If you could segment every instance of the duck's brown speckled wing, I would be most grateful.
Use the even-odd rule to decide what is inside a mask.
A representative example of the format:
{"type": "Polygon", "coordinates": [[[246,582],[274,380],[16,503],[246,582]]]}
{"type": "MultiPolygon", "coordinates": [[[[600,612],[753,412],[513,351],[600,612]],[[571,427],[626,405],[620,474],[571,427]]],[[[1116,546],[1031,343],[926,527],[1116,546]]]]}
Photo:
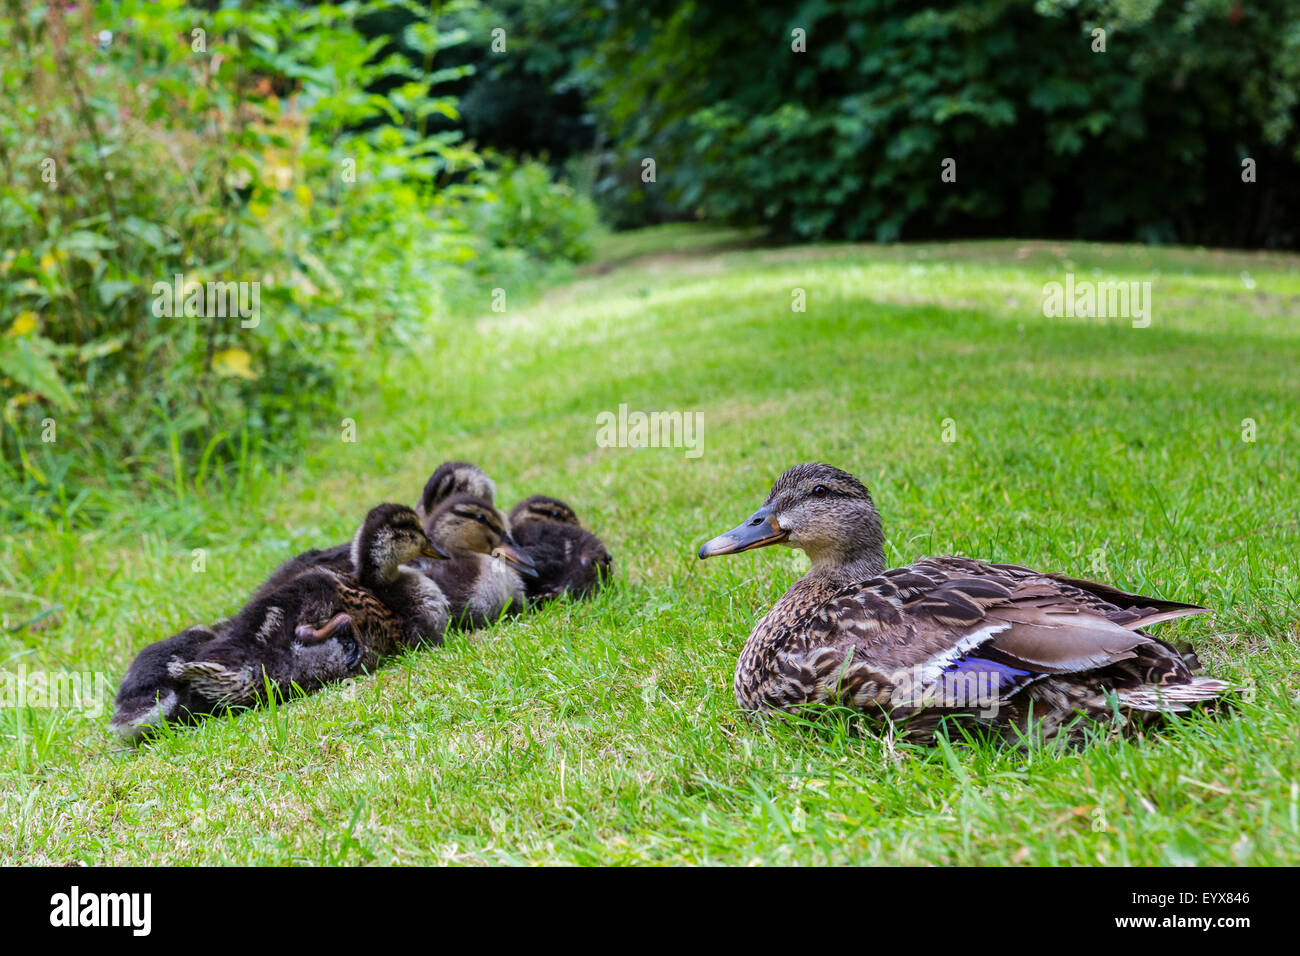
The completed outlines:
{"type": "Polygon", "coordinates": [[[1153,600],[1091,583],[1051,576],[1012,565],[992,565],[962,558],[926,559],[824,596],[794,587],[768,615],[766,635],[754,634],[767,649],[747,647],[736,676],[737,693],[757,710],[785,709],[798,703],[838,700],[852,706],[897,708],[899,687],[907,683],[909,700],[948,673],[976,667],[997,677],[1000,696],[1004,699],[1043,677],[1093,671],[1131,660],[1137,679],[1158,683],[1191,678],[1190,671],[1174,648],[1137,630],[1145,623],[1198,612],[1203,609],[1153,600]]]}

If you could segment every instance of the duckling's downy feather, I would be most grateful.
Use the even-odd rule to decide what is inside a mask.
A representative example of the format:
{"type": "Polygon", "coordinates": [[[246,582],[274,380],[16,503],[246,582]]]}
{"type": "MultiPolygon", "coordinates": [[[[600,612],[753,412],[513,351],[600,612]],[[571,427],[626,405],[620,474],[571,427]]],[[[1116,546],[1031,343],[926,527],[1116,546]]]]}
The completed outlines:
{"type": "Polygon", "coordinates": [[[401,505],[381,505],[371,510],[345,554],[347,573],[326,563],[295,559],[276,572],[235,617],[210,628],[195,627],[145,648],[132,663],[119,693],[112,728],[129,740],[139,740],[152,726],[261,702],[270,688],[284,694],[307,692],[374,666],[382,656],[418,640],[440,641],[447,622],[447,601],[433,582],[403,565],[433,550],[413,511],[401,505]],[[361,566],[352,575],[353,561],[361,566]]]}
{"type": "Polygon", "coordinates": [[[521,554],[509,530],[506,517],[487,500],[468,493],[455,493],[441,500],[423,520],[426,533],[446,549],[451,559],[423,563],[423,571],[448,598],[450,624],[462,628],[475,628],[490,625],[505,617],[520,613],[526,608],[524,583],[519,573],[506,564],[509,559],[531,569],[531,561],[526,552],[521,554]]]}
{"type": "Polygon", "coordinates": [[[533,495],[516,504],[509,515],[512,530],[518,542],[535,561],[537,575],[524,581],[529,602],[538,605],[567,593],[575,597],[591,597],[613,577],[613,561],[606,547],[598,537],[582,527],[576,514],[565,502],[544,495],[533,495]]]}

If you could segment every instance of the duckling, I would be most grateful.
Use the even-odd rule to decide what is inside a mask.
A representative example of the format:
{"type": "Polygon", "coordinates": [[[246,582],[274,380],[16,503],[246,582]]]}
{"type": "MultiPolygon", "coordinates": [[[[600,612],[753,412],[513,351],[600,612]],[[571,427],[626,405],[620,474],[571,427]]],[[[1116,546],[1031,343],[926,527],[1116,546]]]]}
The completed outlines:
{"type": "Polygon", "coordinates": [[[353,574],[352,551],[352,542],[346,542],[324,549],[310,549],[286,561],[274,570],[253,595],[251,600],[255,601],[278,590],[305,572],[314,568],[326,568],[342,575],[349,575],[353,574]]]}
{"type": "Polygon", "coordinates": [[[371,510],[352,541],[349,564],[356,572],[348,575],[328,566],[314,566],[251,601],[239,614],[221,640],[203,646],[201,659],[169,663],[171,677],[188,681],[207,700],[229,706],[257,701],[263,692],[263,675],[279,687],[297,685],[306,692],[375,665],[379,659],[402,647],[422,642],[440,644],[448,621],[448,601],[431,580],[408,566],[421,558],[447,559],[447,554],[427,539],[412,508],[386,503],[371,510]]]}
{"type": "MultiPolygon", "coordinates": [[[[478,467],[468,462],[450,461],[441,464],[428,479],[415,509],[418,518],[422,521],[445,499],[454,493],[469,493],[492,505],[495,494],[495,485],[491,478],[478,467]]],[[[328,548],[308,550],[288,560],[276,568],[254,595],[254,600],[277,589],[309,568],[324,566],[346,575],[353,573],[352,546],[349,541],[328,548]]]]}
{"type": "Polygon", "coordinates": [[[401,624],[396,615],[369,592],[326,568],[313,568],[245,606],[222,632],[184,657],[173,657],[167,664],[168,678],[184,687],[191,698],[187,708],[192,716],[200,716],[236,707],[252,707],[264,699],[269,685],[284,695],[313,692],[328,683],[345,678],[378,657],[376,648],[397,642],[401,624]],[[362,643],[353,624],[364,621],[368,642],[362,643]]]}
{"type": "Polygon", "coordinates": [[[777,479],[764,505],[742,525],[703,544],[700,559],[779,544],[801,549],[813,566],[755,626],[740,654],[733,681],[739,707],[759,714],[797,710],[804,705],[832,702],[887,716],[918,741],[931,741],[945,715],[967,725],[986,725],[1016,741],[1030,733],[1078,741],[1086,724],[1114,722],[1120,730],[1138,727],[1171,713],[1214,702],[1233,688],[1226,682],[1196,675],[1199,665],[1193,652],[1184,653],[1141,629],[1156,623],[1206,612],[1204,607],[1131,594],[1111,586],[1007,564],[988,564],[961,557],[931,557],[902,568],[884,570],[882,522],[866,487],[853,475],[822,463],[794,466],[777,479]]]}
{"type": "Polygon", "coordinates": [[[518,502],[511,510],[508,517],[512,528],[528,522],[550,522],[581,527],[581,522],[572,508],[566,503],[558,499],[543,495],[533,495],[518,502]]]}
{"type": "Polygon", "coordinates": [[[425,520],[426,532],[452,555],[450,561],[425,564],[424,573],[433,579],[450,602],[451,620],[463,628],[475,628],[495,622],[503,616],[520,613],[526,606],[526,592],[522,578],[530,578],[537,573],[530,555],[519,547],[509,533],[505,516],[488,502],[469,494],[454,494],[439,504],[425,520]]]}
{"type": "Polygon", "coordinates": [[[403,505],[385,504],[372,509],[352,542],[351,561],[355,581],[391,610],[401,623],[401,643],[408,646],[419,643],[440,644],[447,624],[449,607],[447,598],[429,578],[408,566],[422,557],[446,561],[451,557],[448,552],[428,538],[414,510],[403,505]]]}
{"type": "Polygon", "coordinates": [[[578,597],[591,597],[613,577],[612,557],[599,538],[582,527],[573,509],[563,501],[543,495],[534,495],[516,504],[509,514],[510,526],[516,539],[536,562],[537,576],[525,582],[529,603],[535,607],[567,592],[578,597]]]}
{"type": "Polygon", "coordinates": [[[201,706],[186,682],[178,681],[170,675],[168,668],[173,661],[188,660],[198,654],[201,646],[214,640],[229,626],[228,620],[212,627],[194,626],[148,646],[133,659],[118,689],[110,729],[128,742],[137,743],[161,723],[183,719],[189,713],[200,710],[201,706]]]}
{"type": "Polygon", "coordinates": [[[422,521],[426,521],[439,505],[454,494],[468,494],[495,507],[496,488],[494,481],[480,468],[472,463],[460,461],[449,461],[440,464],[427,481],[415,510],[422,521]]]}
{"type": "Polygon", "coordinates": [[[149,727],[163,721],[188,719],[237,706],[252,706],[265,696],[267,682],[282,690],[308,692],[369,667],[395,649],[421,640],[440,643],[447,622],[448,602],[431,580],[405,566],[422,557],[447,557],[426,538],[412,509],[390,504],[372,509],[353,540],[351,564],[360,570],[354,577],[324,566],[310,567],[273,588],[263,588],[235,617],[210,628],[195,627],[145,649],[132,664],[118,696],[117,712],[111,726],[126,738],[137,741],[149,727]]]}

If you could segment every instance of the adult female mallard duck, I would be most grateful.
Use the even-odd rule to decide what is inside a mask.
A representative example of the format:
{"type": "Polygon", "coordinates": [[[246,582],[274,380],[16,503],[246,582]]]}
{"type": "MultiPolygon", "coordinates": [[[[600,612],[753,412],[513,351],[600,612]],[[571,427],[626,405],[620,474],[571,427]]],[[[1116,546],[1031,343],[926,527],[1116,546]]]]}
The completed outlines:
{"type": "Polygon", "coordinates": [[[1126,593],[1110,586],[1005,564],[987,564],[960,557],[937,557],[885,571],[881,520],[866,487],[853,475],[822,463],[797,465],[777,479],[763,507],[740,526],[703,544],[700,559],[782,543],[805,551],[813,566],[755,626],[739,657],[733,685],[741,708],[761,712],[790,711],[807,704],[835,702],[889,716],[916,739],[930,739],[945,715],[966,723],[990,725],[1015,737],[1033,730],[1045,738],[1076,732],[1090,720],[1130,726],[1216,699],[1232,688],[1225,682],[1195,675],[1196,659],[1140,629],[1159,622],[1206,611],[1202,607],[1126,593]]]}
{"type": "Polygon", "coordinates": [[[312,566],[268,589],[264,587],[235,617],[208,628],[196,626],[147,648],[135,658],[121,686],[111,728],[133,741],[160,722],[204,715],[235,706],[250,706],[265,697],[267,681],[287,694],[294,686],[305,693],[374,665],[382,655],[418,641],[440,642],[448,620],[448,601],[432,581],[407,566],[423,557],[447,557],[427,539],[412,509],[387,503],[370,511],[351,545],[354,576],[323,565],[312,566]]]}
{"type": "Polygon", "coordinates": [[[510,527],[520,545],[530,554],[536,564],[537,576],[525,581],[529,604],[538,605],[566,593],[579,597],[592,597],[613,575],[612,557],[600,539],[582,527],[573,509],[563,501],[543,495],[533,495],[516,504],[509,514],[510,527]]]}
{"type": "Polygon", "coordinates": [[[451,621],[460,627],[473,628],[493,623],[503,616],[519,614],[526,606],[525,580],[537,574],[530,554],[518,545],[508,530],[505,516],[488,502],[469,494],[453,494],[437,505],[424,521],[425,532],[450,554],[450,560],[426,563],[422,569],[449,599],[451,621]]]}

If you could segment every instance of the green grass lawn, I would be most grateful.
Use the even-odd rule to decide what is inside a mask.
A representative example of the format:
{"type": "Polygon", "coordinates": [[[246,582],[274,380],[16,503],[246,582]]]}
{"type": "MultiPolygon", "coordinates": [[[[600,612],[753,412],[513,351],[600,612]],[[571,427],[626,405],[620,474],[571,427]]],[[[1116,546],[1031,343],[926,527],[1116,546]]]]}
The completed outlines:
{"type": "Polygon", "coordinates": [[[431,321],[424,341],[396,344],[337,417],[356,420],[357,442],[325,428],[292,470],[247,465],[236,477],[176,475],[90,530],[64,522],[0,538],[0,654],[4,669],[102,671],[115,683],[136,650],[191,623],[227,615],[289,553],[342,540],[377,501],[413,502],[430,470],[447,457],[475,460],[496,477],[504,504],[533,491],[566,497],[616,555],[618,585],[589,604],[565,604],[398,659],[374,675],[280,707],[215,719],[133,752],[108,736],[107,718],[30,707],[0,711],[0,860],[39,863],[479,863],[1280,864],[1300,862],[1299,646],[1300,257],[1032,242],[771,248],[720,232],[699,243],[679,228],[610,239],[596,268],[507,314],[431,321]],[[779,548],[699,563],[699,543],[747,518],[784,468],[820,459],[862,476],[884,515],[890,563],[950,552],[1074,573],[1215,611],[1156,631],[1194,639],[1209,672],[1248,683],[1250,700],[1228,718],[1192,717],[1145,739],[1100,743],[1080,752],[906,747],[842,718],[804,727],[755,723],[738,712],[730,687],[735,659],[754,621],[807,567],[803,555],[779,548]],[[1043,318],[1042,284],[1066,274],[1153,282],[1153,321],[1043,318]],[[703,452],[596,447],[596,415],[619,407],[703,413],[703,452]],[[791,312],[793,289],[806,291],[807,312],[791,312]],[[197,548],[206,549],[206,571],[192,571],[197,548]]]}

